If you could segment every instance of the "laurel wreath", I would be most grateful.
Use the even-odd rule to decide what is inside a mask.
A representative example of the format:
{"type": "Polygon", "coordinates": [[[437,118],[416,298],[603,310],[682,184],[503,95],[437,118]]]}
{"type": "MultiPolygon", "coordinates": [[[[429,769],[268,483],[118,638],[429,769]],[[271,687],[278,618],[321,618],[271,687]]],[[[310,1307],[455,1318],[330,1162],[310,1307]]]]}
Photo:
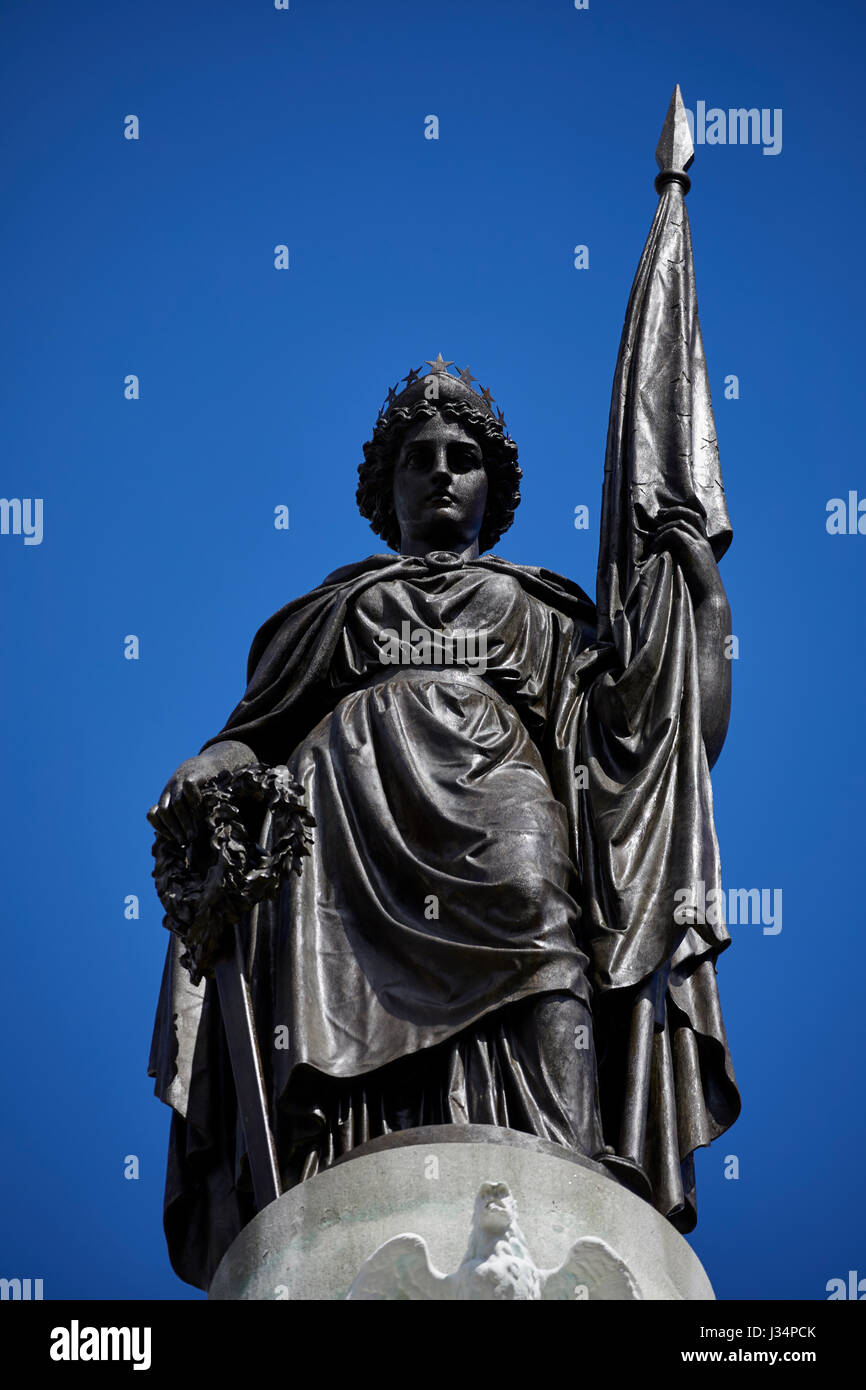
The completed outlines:
{"type": "Polygon", "coordinates": [[[232,928],[260,902],[275,897],[283,880],[291,873],[300,874],[304,857],[308,855],[315,820],[305,807],[302,789],[284,765],[270,768],[250,767],[231,773],[223,770],[201,784],[196,837],[187,844],[168,834],[157,823],[153,848],[155,886],[165,912],[164,926],[179,937],[185,947],[180,959],[194,984],[212,976],[215,962],[229,950],[232,928]],[[257,821],[260,826],[268,811],[273,816],[266,849],[261,847],[251,826],[257,821]]]}

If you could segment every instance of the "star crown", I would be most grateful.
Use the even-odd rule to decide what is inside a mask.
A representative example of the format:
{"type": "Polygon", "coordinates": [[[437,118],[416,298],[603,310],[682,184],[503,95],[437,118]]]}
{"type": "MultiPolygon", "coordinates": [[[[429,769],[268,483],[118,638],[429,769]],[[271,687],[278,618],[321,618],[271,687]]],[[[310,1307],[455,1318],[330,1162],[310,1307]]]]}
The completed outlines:
{"type": "Polygon", "coordinates": [[[452,374],[448,369],[456,365],[453,360],[445,360],[440,351],[434,360],[427,359],[418,369],[410,369],[408,374],[392,387],[388,388],[387,396],[379,412],[379,420],[383,419],[403,395],[419,383],[425,383],[425,394],[430,400],[437,401],[439,394],[439,382],[443,376],[450,381],[459,381],[496,420],[503,432],[507,437],[507,427],[503,412],[494,406],[495,398],[488,387],[475,388],[474,384],[477,380],[467,366],[452,374]],[[424,365],[430,370],[424,372],[424,365]]]}

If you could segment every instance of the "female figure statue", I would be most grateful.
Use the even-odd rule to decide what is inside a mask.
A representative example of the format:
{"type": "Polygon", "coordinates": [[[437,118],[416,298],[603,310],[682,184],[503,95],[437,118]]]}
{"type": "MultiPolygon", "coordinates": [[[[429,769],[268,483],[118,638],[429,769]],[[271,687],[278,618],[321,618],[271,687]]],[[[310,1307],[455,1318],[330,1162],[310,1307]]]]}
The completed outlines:
{"type": "MultiPolygon", "coordinates": [[[[426,1125],[494,1125],[528,1133],[599,1161],[686,1232],[696,1224],[693,1152],[726,1131],[740,1108],[716,987],[715,961],[726,945],[709,770],[724,744],[730,701],[730,615],[717,564],[731,540],[698,316],[686,196],[693,148],[678,87],[657,149],[659,204],[629,298],[612,398],[604,481],[596,603],[568,579],[491,555],[519,501],[517,450],[487,389],[477,393],[468,367],[455,376],[440,355],[388,394],[359,470],[358,506],[390,550],[341,569],[270,618],[252,642],[246,693],[222,730],[173,775],[151,816],[164,832],[191,843],[203,787],[219,773],[288,764],[316,821],[311,854],[260,912],[248,976],[282,1186],[298,1184],[379,1135],[426,1125]]],[[[164,1222],[174,1268],[205,1288],[224,1251],[255,1212],[237,1100],[213,981],[191,983],[172,938],[150,1057],[158,1094],[173,1107],[164,1222]]]]}
{"type": "MultiPolygon", "coordinates": [[[[392,550],[346,567],[266,622],[252,644],[247,693],[220,733],[176,772],[161,797],[158,814],[167,830],[191,836],[200,786],[222,769],[287,763],[316,821],[311,854],[274,903],[263,905],[251,984],[283,1185],[292,1186],[379,1134],[427,1124],[489,1124],[525,1131],[603,1161],[617,1141],[602,1112],[622,1110],[622,1075],[610,1097],[599,1097],[599,1053],[593,995],[614,983],[604,977],[605,939],[594,940],[605,874],[594,862],[598,832],[583,805],[591,761],[605,778],[594,744],[608,738],[592,696],[603,695],[614,727],[649,700],[661,725],[680,714],[669,689],[679,656],[648,632],[643,675],[612,709],[612,649],[597,640],[595,606],[577,586],[547,571],[518,566],[487,553],[511,522],[519,497],[517,451],[487,401],[437,359],[427,377],[416,374],[380,416],[359,472],[359,508],[392,550]]],[[[154,1071],[175,1110],[165,1220],[176,1269],[194,1282],[205,1282],[229,1241],[253,1213],[231,1080],[212,984],[195,990],[170,958],[155,1039],[154,1071]],[[182,1103],[171,1054],[190,1053],[182,1103]]],[[[724,598],[709,542],[683,520],[660,529],[659,553],[675,554],[694,591],[714,615],[724,598]]],[[[711,759],[723,740],[729,665],[706,642],[702,736],[711,759]]],[[[670,834],[635,791],[618,813],[634,843],[670,834]]],[[[638,985],[654,964],[638,938],[638,985]]],[[[626,738],[647,733],[644,710],[626,738]]]]}

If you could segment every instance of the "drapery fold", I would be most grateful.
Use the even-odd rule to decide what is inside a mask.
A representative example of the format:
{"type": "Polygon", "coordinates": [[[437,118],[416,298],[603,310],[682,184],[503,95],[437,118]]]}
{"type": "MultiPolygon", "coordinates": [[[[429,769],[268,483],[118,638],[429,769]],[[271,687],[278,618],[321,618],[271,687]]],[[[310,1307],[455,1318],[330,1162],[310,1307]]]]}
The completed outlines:
{"type": "Polygon", "coordinates": [[[630,626],[623,618],[641,563],[651,555],[654,530],[676,509],[683,508],[701,523],[718,561],[730,545],[732,533],[726,503],[697,300],[691,231],[681,183],[672,180],[663,187],[628,302],[613,384],[606,449],[597,579],[599,638],[615,643],[623,666],[629,665],[633,649],[630,626]]]}

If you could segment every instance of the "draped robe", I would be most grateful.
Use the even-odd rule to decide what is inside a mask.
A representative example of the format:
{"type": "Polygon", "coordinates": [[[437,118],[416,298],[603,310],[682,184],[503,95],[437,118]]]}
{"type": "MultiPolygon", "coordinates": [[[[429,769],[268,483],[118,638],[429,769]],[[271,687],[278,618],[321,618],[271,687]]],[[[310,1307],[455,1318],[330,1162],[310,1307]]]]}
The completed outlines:
{"type": "MultiPolygon", "coordinates": [[[[676,925],[676,890],[697,882],[720,887],[710,779],[702,740],[694,614],[682,574],[669,554],[646,558],[623,610],[630,644],[599,635],[595,606],[576,585],[546,570],[514,565],[492,554],[467,562],[443,553],[423,558],[378,554],[341,570],[270,618],[252,642],[246,695],[211,744],[230,738],[247,744],[264,764],[287,763],[300,781],[317,822],[311,857],[263,914],[251,986],[283,1181],[305,1178],[368,1138],[411,1124],[476,1120],[481,1103],[487,1120],[563,1141],[530,1064],[521,1059],[516,1018],[529,1001],[553,995],[593,1007],[604,1140],[615,1148],[625,1119],[631,1009],[637,992],[661,971],[665,996],[653,1038],[644,1163],[654,1204],[683,1231],[695,1225],[693,1152],[729,1127],[739,1104],[716,988],[715,960],[730,940],[721,924],[676,925]],[[407,621],[413,629],[484,629],[487,646],[485,670],[382,665],[381,633],[407,621]]],[[[237,1106],[213,983],[191,986],[171,942],[150,1055],[157,1092],[173,1109],[164,1219],[172,1262],[181,1277],[205,1287],[225,1249],[254,1213],[237,1106]]]]}

